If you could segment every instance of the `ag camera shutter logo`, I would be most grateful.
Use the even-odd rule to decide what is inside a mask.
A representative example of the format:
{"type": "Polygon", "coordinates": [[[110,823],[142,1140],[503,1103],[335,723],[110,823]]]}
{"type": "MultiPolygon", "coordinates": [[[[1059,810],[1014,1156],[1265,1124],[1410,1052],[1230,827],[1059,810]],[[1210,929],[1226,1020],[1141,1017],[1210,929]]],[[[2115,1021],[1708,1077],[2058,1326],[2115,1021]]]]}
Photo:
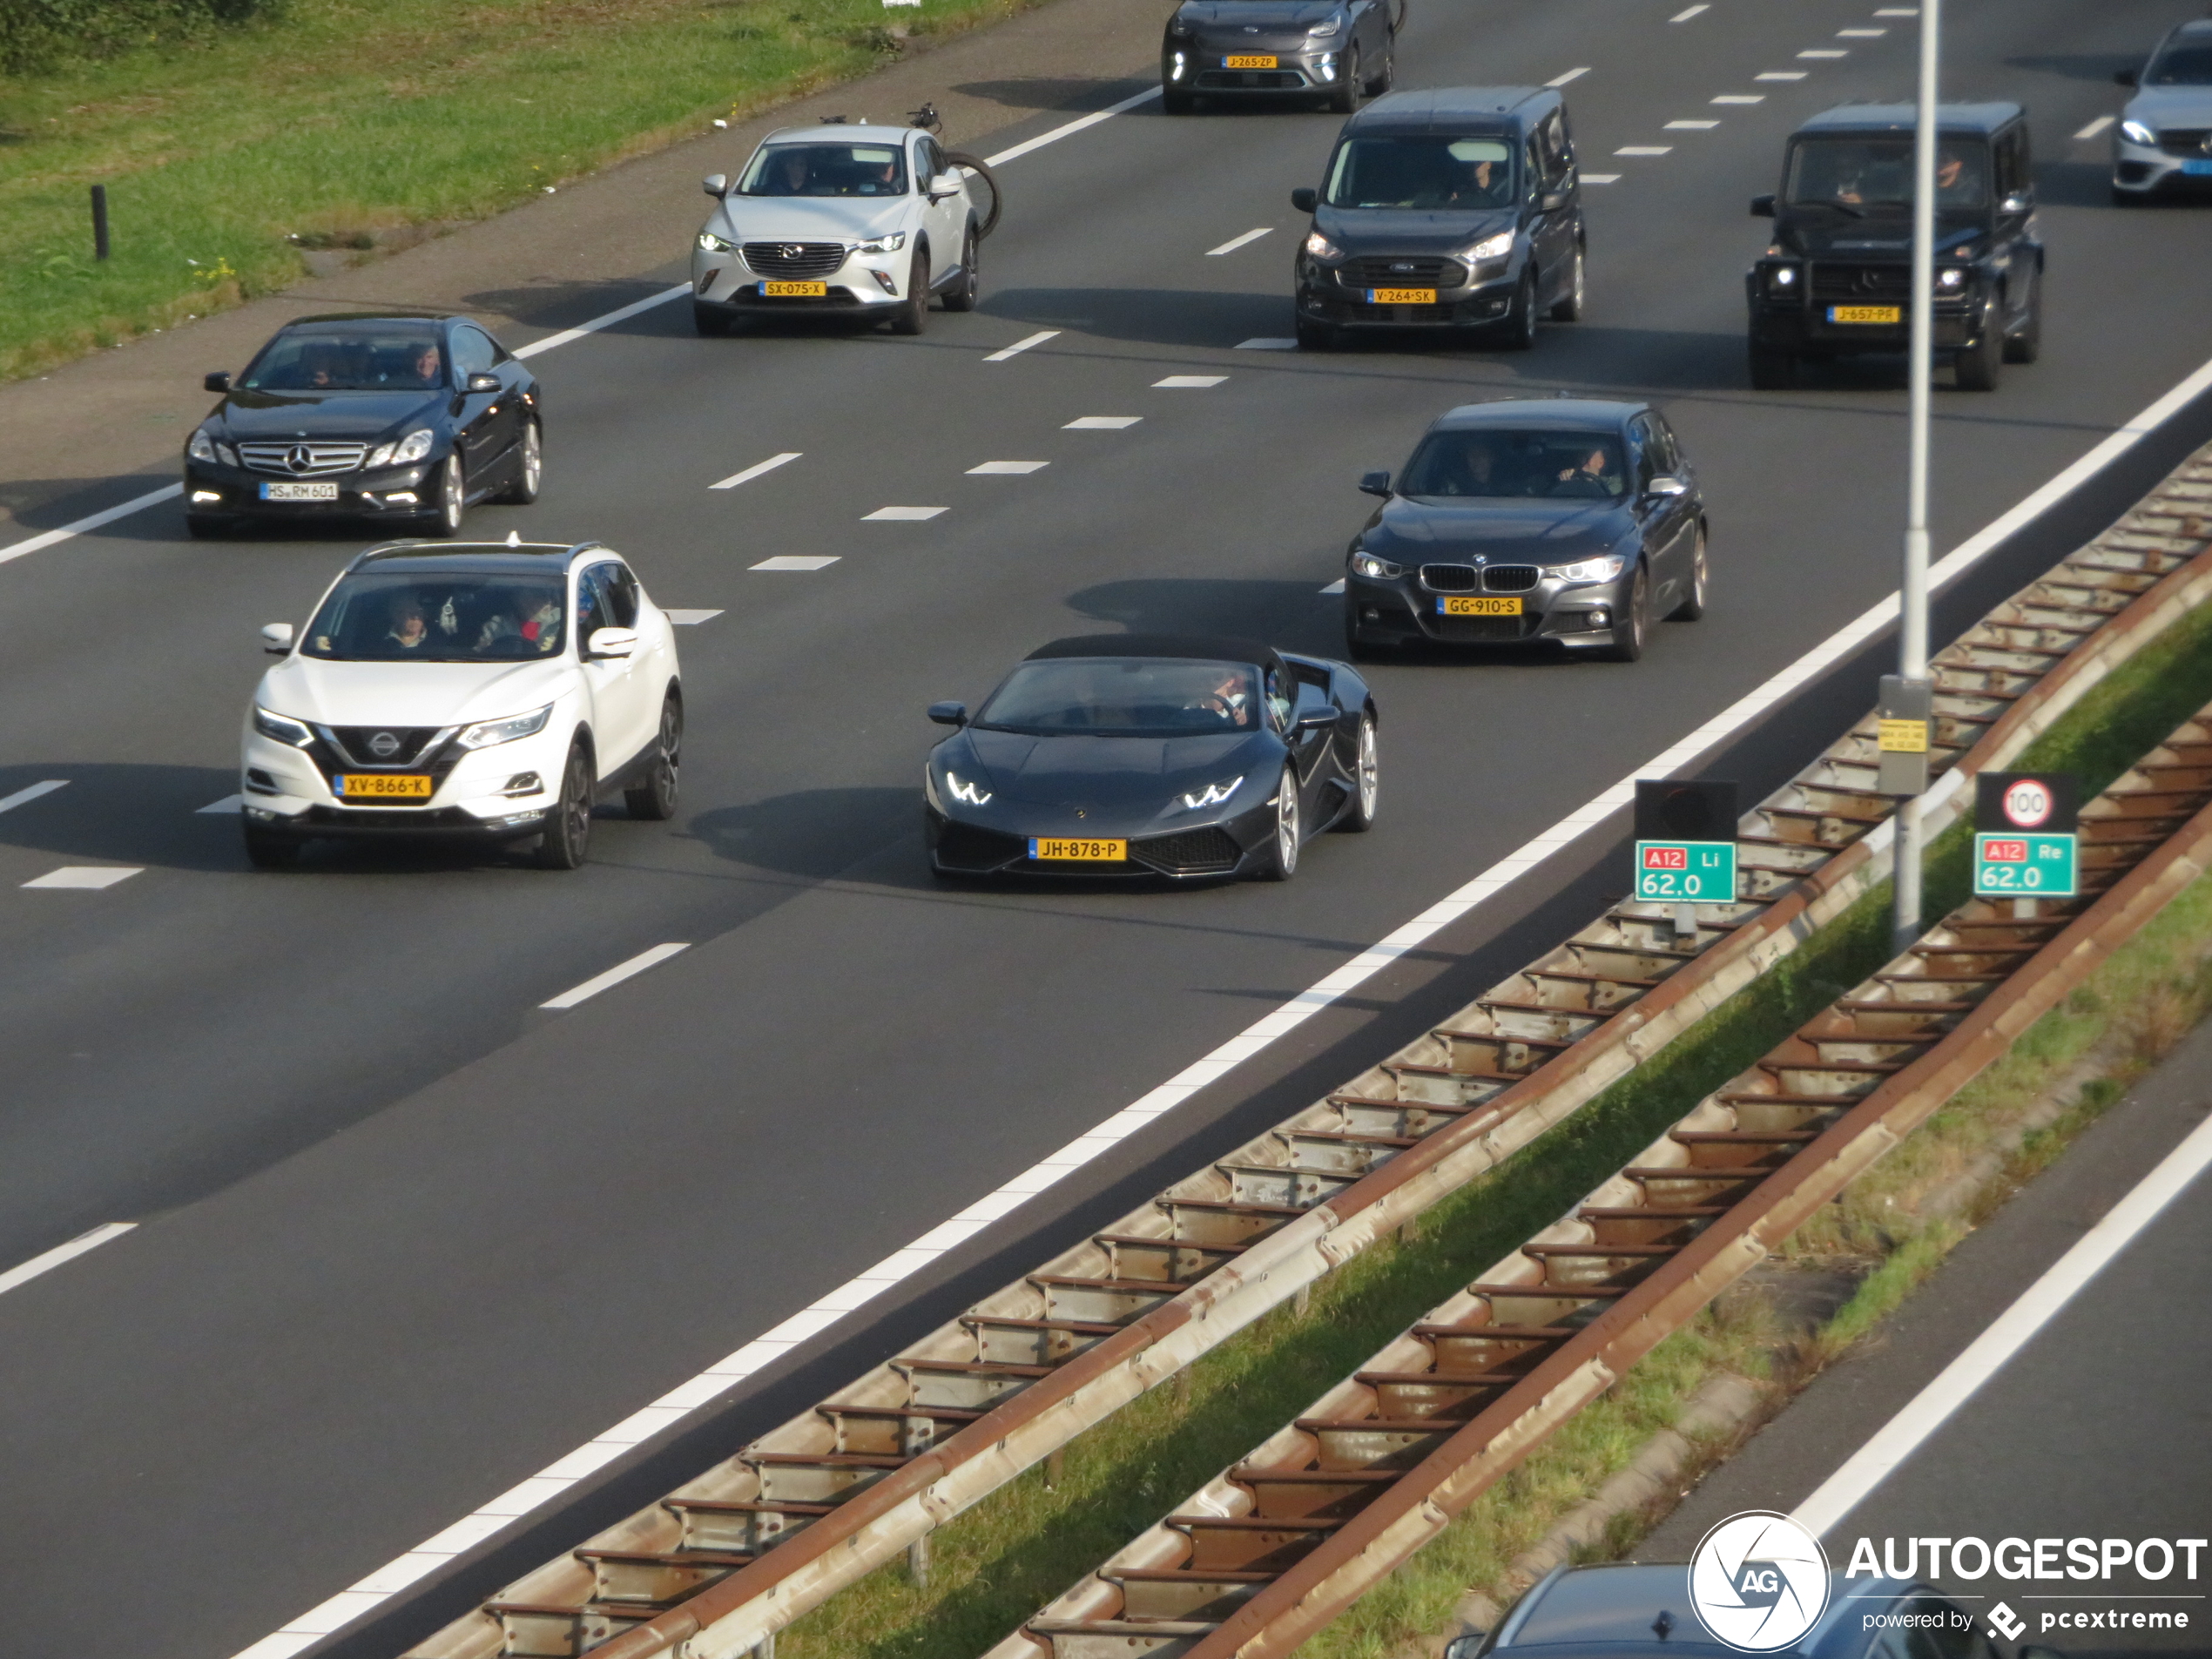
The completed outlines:
{"type": "Polygon", "coordinates": [[[1813,1628],[1827,1608],[1831,1585],[1830,1567],[1817,1537],[1787,1516],[1774,1512],[1751,1511],[1733,1515],[1710,1529],[1694,1553],[1688,1572],[1689,1598],[1702,1622],[1718,1641],[1742,1652],[1769,1653],[1791,1646],[1813,1628]]]}

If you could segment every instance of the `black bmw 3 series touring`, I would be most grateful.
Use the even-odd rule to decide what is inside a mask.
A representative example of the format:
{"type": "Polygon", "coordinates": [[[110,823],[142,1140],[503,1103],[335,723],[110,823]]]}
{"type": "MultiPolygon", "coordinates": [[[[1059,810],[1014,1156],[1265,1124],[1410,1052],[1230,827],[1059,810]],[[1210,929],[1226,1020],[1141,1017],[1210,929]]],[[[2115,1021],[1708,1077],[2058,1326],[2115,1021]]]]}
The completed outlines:
{"type": "Polygon", "coordinates": [[[392,313],[310,317],[292,323],[271,338],[241,374],[210,373],[206,388],[224,395],[186,443],[184,481],[188,525],[194,536],[209,536],[255,520],[360,518],[403,522],[412,529],[442,536],[457,534],[468,505],[489,498],[526,503],[537,496],[543,472],[540,388],[527,368],[482,327],[464,319],[392,313]]]}

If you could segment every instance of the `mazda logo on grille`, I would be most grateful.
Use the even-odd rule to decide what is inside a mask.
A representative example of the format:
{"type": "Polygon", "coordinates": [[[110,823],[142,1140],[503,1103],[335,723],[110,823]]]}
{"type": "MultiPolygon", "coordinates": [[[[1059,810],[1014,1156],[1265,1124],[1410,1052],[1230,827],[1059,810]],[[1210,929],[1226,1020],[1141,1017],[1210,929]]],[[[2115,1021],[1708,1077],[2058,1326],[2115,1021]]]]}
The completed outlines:
{"type": "Polygon", "coordinates": [[[803,245],[787,244],[781,246],[779,250],[780,256],[786,260],[794,260],[802,257],[806,251],[803,245]]]}
{"type": "Polygon", "coordinates": [[[287,453],[286,462],[288,469],[296,473],[305,473],[313,466],[313,455],[308,447],[303,444],[293,446],[287,453]]]}
{"type": "Polygon", "coordinates": [[[390,732],[379,732],[371,738],[368,746],[372,752],[381,759],[388,759],[398,752],[401,745],[401,738],[390,732]]]}

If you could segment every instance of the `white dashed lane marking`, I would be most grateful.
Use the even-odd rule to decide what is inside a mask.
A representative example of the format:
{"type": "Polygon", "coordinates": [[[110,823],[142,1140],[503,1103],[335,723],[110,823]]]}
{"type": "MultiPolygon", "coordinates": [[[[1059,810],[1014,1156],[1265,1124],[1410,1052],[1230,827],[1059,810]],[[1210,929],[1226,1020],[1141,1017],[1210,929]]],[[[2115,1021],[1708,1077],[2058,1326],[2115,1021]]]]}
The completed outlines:
{"type": "Polygon", "coordinates": [[[688,948],[687,942],[659,944],[539,1005],[545,1009],[568,1009],[688,948]]]}
{"type": "Polygon", "coordinates": [[[1724,94],[1716,96],[1710,101],[1716,105],[1753,105],[1764,102],[1764,94],[1724,94]]]}
{"type": "Polygon", "coordinates": [[[1920,10],[1916,6],[1905,7],[1878,7],[1872,15],[1884,17],[1918,17],[1920,10]]]}
{"type": "Polygon", "coordinates": [[[1813,49],[1800,51],[1795,55],[1801,59],[1840,59],[1848,56],[1847,49],[1813,49]]]}
{"type": "Polygon", "coordinates": [[[1578,66],[1566,71],[1547,82],[1546,86],[1552,88],[1563,87],[1590,71],[1588,66],[1578,66]]]}
{"type": "Polygon", "coordinates": [[[195,810],[197,815],[239,815],[242,811],[245,799],[239,794],[231,794],[195,810]]]}
{"type": "Polygon", "coordinates": [[[774,556],[748,568],[757,571],[813,571],[820,570],[839,561],[840,556],[774,556]]]}
{"type": "Polygon", "coordinates": [[[981,360],[986,362],[997,362],[1005,361],[1057,336],[1062,331],[1054,328],[1035,333],[996,352],[988,354],[981,360]]]}
{"type": "Polygon", "coordinates": [[[1691,6],[1670,17],[1669,22],[1673,24],[1681,24],[1690,20],[1710,9],[1709,3],[1698,3],[1691,6]]]}
{"type": "Polygon", "coordinates": [[[772,456],[711,486],[714,489],[721,490],[733,489],[799,458],[803,452],[786,452],[772,456]]]}
{"type": "Polygon", "coordinates": [[[1228,377],[1222,375],[1171,375],[1152,383],[1153,389],[1203,389],[1223,384],[1228,377]]]}
{"type": "Polygon", "coordinates": [[[863,522],[918,522],[931,519],[948,510],[944,506],[894,506],[881,507],[863,517],[863,522]]]}
{"type": "Polygon", "coordinates": [[[1879,38],[1886,35],[1888,30],[1878,28],[1851,28],[1837,30],[1838,38],[1879,38]]]}
{"type": "Polygon", "coordinates": [[[1345,591],[1345,579],[1341,577],[1318,590],[1322,597],[1340,596],[1345,591]]]}
{"type": "Polygon", "coordinates": [[[1759,73],[1753,78],[1762,82],[1796,82],[1807,78],[1807,71],[1767,71],[1759,73]]]}
{"type": "Polygon", "coordinates": [[[698,625],[725,613],[721,608],[702,609],[681,609],[669,608],[663,610],[672,624],[681,626],[698,625]]]}
{"type": "Polygon", "coordinates": [[[134,1229],[137,1224],[129,1222],[106,1223],[0,1274],[0,1294],[9,1291],[100,1245],[134,1229]]]}
{"type": "Polygon", "coordinates": [[[28,786],[0,799],[0,813],[4,813],[41,798],[66,786],[68,779],[47,779],[28,786]]]}
{"type": "Polygon", "coordinates": [[[1088,415],[1075,419],[1065,424],[1062,429],[1086,430],[1115,430],[1126,428],[1138,423],[1143,417],[1128,416],[1088,415]]]}
{"type": "Polygon", "coordinates": [[[1026,475],[1042,469],[1050,463],[1043,461],[1001,460],[986,462],[968,469],[968,475],[1026,475]]]}
{"type": "Polygon", "coordinates": [[[1208,257],[1217,257],[1231,253],[1268,234],[1272,227],[1264,226],[1251,230],[1221,245],[1208,251],[1208,257]]]}
{"type": "Polygon", "coordinates": [[[1672,146],[1660,145],[1656,146],[1625,146],[1619,148],[1614,152],[1616,156],[1632,158],[1658,157],[1670,153],[1672,146]]]}
{"type": "Polygon", "coordinates": [[[2115,118],[2108,114],[2094,118],[2074,135],[2075,141],[2087,141],[2095,138],[2114,125],[2115,118]]]}
{"type": "Polygon", "coordinates": [[[143,867],[64,867],[20,885],[26,888],[89,890],[104,889],[143,872],[143,867]]]}
{"type": "Polygon", "coordinates": [[[1581,181],[1585,184],[1593,185],[1608,185],[1618,182],[1622,175],[1615,173],[1585,173],[1581,174],[1581,181]]]}
{"type": "Polygon", "coordinates": [[[1290,351],[1298,349],[1298,341],[1293,338],[1257,337],[1239,342],[1234,349],[1244,350],[1268,350],[1290,351]]]}
{"type": "Polygon", "coordinates": [[[1716,119],[1708,118],[1695,119],[1676,119],[1665,123],[1665,130],[1703,131],[1716,128],[1720,124],[1716,119]]]}

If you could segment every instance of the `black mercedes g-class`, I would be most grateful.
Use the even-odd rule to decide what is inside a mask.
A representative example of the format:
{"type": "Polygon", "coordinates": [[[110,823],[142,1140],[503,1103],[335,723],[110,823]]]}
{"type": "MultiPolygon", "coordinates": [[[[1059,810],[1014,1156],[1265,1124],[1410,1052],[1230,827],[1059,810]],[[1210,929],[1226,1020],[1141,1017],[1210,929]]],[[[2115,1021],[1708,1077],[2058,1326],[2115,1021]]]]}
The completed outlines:
{"type": "MultiPolygon", "coordinates": [[[[1750,372],[1754,388],[1779,390],[1793,382],[1798,363],[1858,354],[1905,352],[1908,346],[1915,111],[1912,105],[1866,104],[1833,109],[1806,122],[1789,140],[1780,193],[1754,198],[1751,213],[1777,221],[1772,243],[1747,274],[1750,372]]],[[[1952,361],[1960,388],[1993,390],[2003,362],[2032,363],[2039,353],[2044,251],[2038,234],[2027,128],[2023,110],[2011,102],[1939,105],[1933,350],[1952,361]]]]}

